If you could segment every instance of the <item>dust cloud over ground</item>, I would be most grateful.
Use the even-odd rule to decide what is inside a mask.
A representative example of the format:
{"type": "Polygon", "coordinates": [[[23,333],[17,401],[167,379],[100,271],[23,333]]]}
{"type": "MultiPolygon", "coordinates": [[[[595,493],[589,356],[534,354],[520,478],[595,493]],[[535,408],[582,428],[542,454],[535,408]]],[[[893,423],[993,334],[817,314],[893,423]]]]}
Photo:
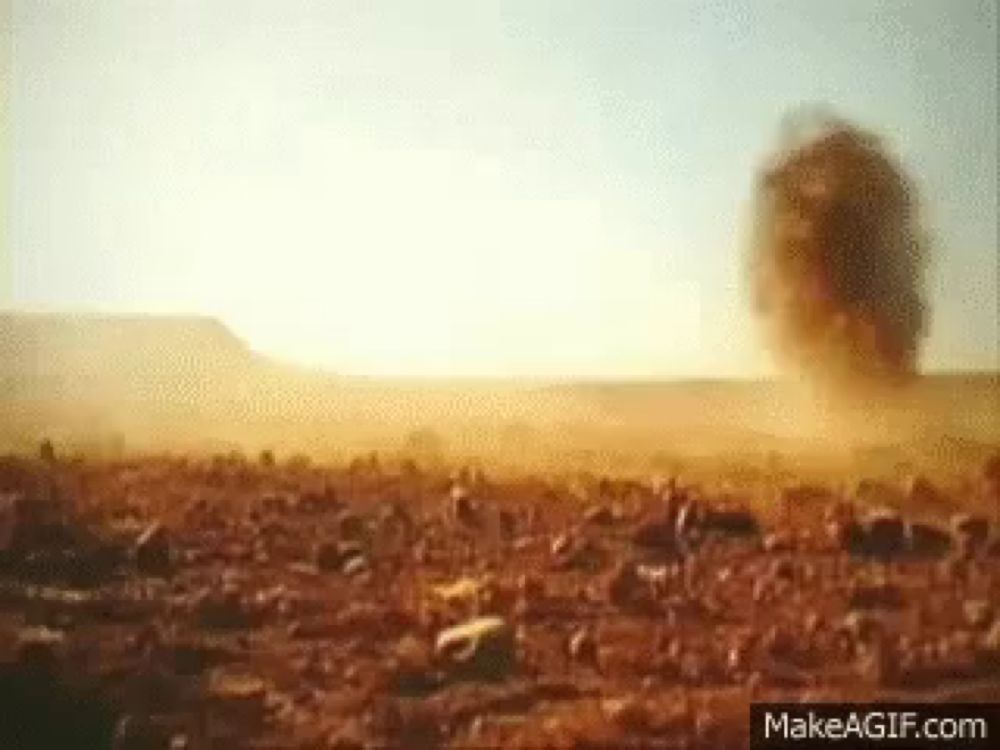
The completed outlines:
{"type": "Polygon", "coordinates": [[[929,317],[922,286],[928,243],[920,227],[913,183],[877,136],[839,118],[809,111],[794,119],[778,154],[762,172],[757,185],[756,225],[749,268],[755,306],[778,360],[805,377],[825,395],[840,398],[850,394],[879,392],[885,397],[892,388],[910,383],[918,371],[920,348],[929,317]]]}
{"type": "Polygon", "coordinates": [[[920,464],[924,455],[952,464],[980,460],[984,448],[1000,440],[1000,380],[996,373],[924,374],[890,400],[828,410],[805,389],[787,381],[575,382],[384,380],[344,377],[292,367],[258,355],[218,322],[199,318],[130,318],[16,314],[0,315],[0,402],[6,415],[0,427],[0,450],[31,451],[42,438],[51,438],[67,451],[108,457],[162,451],[256,451],[266,448],[306,454],[318,460],[342,460],[365,450],[413,457],[422,463],[475,461],[498,469],[556,471],[582,469],[620,474],[670,473],[680,466],[764,466],[772,453],[826,466],[838,465],[887,448],[920,464]]]}

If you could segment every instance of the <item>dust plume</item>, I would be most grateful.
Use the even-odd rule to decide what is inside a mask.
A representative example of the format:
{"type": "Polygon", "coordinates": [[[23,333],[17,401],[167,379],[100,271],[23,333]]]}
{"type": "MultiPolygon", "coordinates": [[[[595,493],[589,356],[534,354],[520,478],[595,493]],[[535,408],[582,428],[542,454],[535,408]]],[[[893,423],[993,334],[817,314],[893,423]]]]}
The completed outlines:
{"type": "Polygon", "coordinates": [[[921,342],[929,319],[922,288],[927,243],[919,225],[913,184],[875,135],[827,114],[808,113],[794,121],[778,154],[760,175],[756,187],[755,232],[751,250],[750,277],[755,309],[762,321],[775,354],[782,363],[798,371],[830,394],[841,395],[907,383],[917,372],[921,342]]]}

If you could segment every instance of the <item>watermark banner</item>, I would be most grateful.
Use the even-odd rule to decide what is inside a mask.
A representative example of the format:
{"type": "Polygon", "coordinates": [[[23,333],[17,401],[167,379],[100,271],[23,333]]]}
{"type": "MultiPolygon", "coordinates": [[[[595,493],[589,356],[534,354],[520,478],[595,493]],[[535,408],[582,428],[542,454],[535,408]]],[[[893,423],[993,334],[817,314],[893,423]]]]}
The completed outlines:
{"type": "Polygon", "coordinates": [[[824,703],[759,703],[750,705],[751,750],[825,750],[829,748],[844,750],[994,750],[1000,747],[1000,704],[824,703]]]}

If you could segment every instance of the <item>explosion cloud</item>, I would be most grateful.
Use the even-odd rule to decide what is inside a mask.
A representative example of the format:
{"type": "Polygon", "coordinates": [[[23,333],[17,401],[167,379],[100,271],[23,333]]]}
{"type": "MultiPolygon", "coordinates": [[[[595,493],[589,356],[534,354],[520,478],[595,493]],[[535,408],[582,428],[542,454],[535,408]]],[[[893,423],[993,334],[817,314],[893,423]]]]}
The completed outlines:
{"type": "Polygon", "coordinates": [[[918,224],[913,185],[875,136],[839,119],[825,116],[796,124],[819,128],[797,128],[758,180],[755,234],[751,252],[750,275],[754,304],[778,358],[825,387],[841,392],[859,387],[903,384],[916,373],[920,346],[928,319],[922,291],[926,241],[918,224]]]}

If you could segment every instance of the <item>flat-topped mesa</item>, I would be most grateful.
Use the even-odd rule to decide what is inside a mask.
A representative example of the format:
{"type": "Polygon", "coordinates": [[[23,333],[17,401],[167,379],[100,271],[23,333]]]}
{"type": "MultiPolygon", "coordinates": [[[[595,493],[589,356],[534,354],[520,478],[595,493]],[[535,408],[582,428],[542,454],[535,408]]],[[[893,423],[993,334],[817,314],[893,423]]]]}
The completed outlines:
{"type": "MultiPolygon", "coordinates": [[[[220,403],[231,394],[234,384],[258,382],[254,376],[261,371],[256,357],[246,345],[221,323],[209,317],[183,316],[136,316],[21,313],[0,312],[0,382],[7,383],[5,397],[44,411],[49,422],[63,424],[93,407],[106,417],[113,412],[133,425],[151,414],[197,405],[200,414],[209,403],[220,403]]],[[[34,410],[35,420],[43,420],[34,410]]]]}
{"type": "Polygon", "coordinates": [[[117,315],[0,312],[0,366],[6,375],[87,374],[112,369],[118,371],[180,369],[238,363],[249,359],[251,355],[245,344],[220,322],[210,317],[192,316],[117,315]]]}

